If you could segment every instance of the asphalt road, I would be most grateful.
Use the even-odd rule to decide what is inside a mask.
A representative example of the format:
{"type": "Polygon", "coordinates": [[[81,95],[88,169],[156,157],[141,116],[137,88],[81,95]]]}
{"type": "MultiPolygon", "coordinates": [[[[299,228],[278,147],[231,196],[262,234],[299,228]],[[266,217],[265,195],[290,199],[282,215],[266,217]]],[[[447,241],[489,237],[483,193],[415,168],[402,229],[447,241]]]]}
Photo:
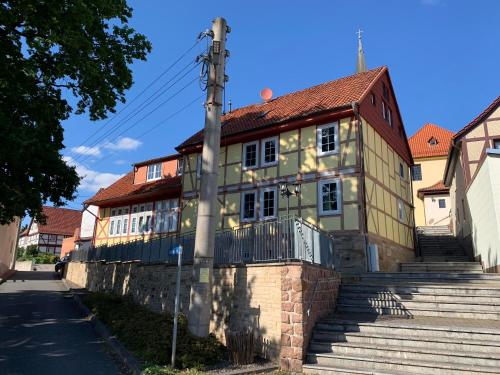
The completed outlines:
{"type": "Polygon", "coordinates": [[[53,272],[18,272],[11,279],[0,285],[0,375],[35,374],[39,375],[52,374],[88,375],[99,374],[121,374],[118,366],[108,353],[104,345],[94,332],[90,324],[86,321],[62,282],[56,279],[53,272]]]}

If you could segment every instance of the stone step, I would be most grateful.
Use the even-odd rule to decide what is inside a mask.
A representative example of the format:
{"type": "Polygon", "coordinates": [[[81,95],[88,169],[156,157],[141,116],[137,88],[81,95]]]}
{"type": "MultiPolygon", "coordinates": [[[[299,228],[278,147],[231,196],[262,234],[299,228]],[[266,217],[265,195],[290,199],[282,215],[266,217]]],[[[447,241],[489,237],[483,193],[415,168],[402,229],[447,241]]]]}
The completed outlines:
{"type": "Polygon", "coordinates": [[[483,270],[481,264],[477,262],[414,262],[410,263],[401,263],[400,268],[401,272],[445,272],[468,273],[483,273],[483,270]]]}
{"type": "Polygon", "coordinates": [[[382,315],[387,315],[399,317],[403,317],[410,319],[416,316],[435,317],[457,318],[470,319],[500,320],[500,310],[477,311],[472,309],[468,310],[452,309],[446,309],[442,308],[438,310],[428,309],[421,307],[379,307],[370,305],[352,304],[343,304],[339,303],[337,306],[337,311],[343,314],[350,313],[358,313],[382,315]]]}
{"type": "Polygon", "coordinates": [[[368,292],[373,293],[391,293],[404,294],[419,293],[436,295],[465,296],[483,296],[500,297],[500,285],[496,286],[489,284],[459,284],[449,283],[451,284],[440,283],[434,284],[426,282],[420,283],[416,282],[398,283],[392,283],[391,280],[383,280],[379,282],[363,283],[350,282],[342,284],[340,291],[350,293],[368,292]]]}
{"type": "Polygon", "coordinates": [[[496,283],[500,285],[500,274],[484,274],[486,273],[478,274],[459,273],[445,272],[423,272],[419,273],[399,272],[392,273],[388,272],[373,272],[371,273],[365,273],[360,276],[360,281],[387,280],[391,280],[392,282],[410,280],[432,282],[443,282],[470,283],[478,282],[483,283],[496,283]]]}
{"type": "Polygon", "coordinates": [[[403,372],[409,374],[438,374],[443,375],[466,374],[498,374],[498,370],[496,367],[471,365],[443,362],[418,361],[403,359],[395,359],[384,357],[368,357],[349,355],[321,354],[311,353],[307,355],[308,365],[305,366],[306,371],[313,371],[309,364],[317,364],[325,368],[333,369],[327,373],[334,374],[336,367],[345,368],[349,368],[370,369],[378,371],[382,371],[403,372]]]}
{"type": "Polygon", "coordinates": [[[355,344],[367,344],[381,346],[390,346],[402,348],[408,347],[413,348],[424,348],[428,350],[448,350],[456,352],[489,353],[497,354],[500,353],[500,341],[469,340],[437,337],[416,336],[400,336],[390,333],[384,334],[380,332],[369,333],[353,332],[334,332],[323,330],[318,330],[314,332],[312,343],[318,342],[323,344],[327,343],[332,344],[336,344],[340,342],[345,342],[355,344]]]}
{"type": "Polygon", "coordinates": [[[473,294],[464,294],[460,295],[454,294],[450,295],[439,293],[439,289],[434,292],[436,293],[399,293],[373,290],[369,291],[361,289],[356,291],[346,290],[342,288],[339,294],[339,300],[359,299],[370,300],[379,300],[396,301],[401,303],[412,302],[452,303],[456,303],[457,301],[464,304],[486,304],[498,306],[500,307],[500,295],[495,296],[487,295],[485,296],[473,294]]]}
{"type": "Polygon", "coordinates": [[[460,319],[438,318],[422,318],[418,317],[412,320],[402,319],[381,319],[371,315],[349,314],[349,318],[345,318],[338,314],[334,316],[326,318],[319,322],[316,327],[318,332],[341,334],[357,333],[357,334],[393,336],[394,335],[413,339],[417,338],[424,339],[444,339],[455,340],[458,342],[473,342],[484,343],[493,342],[500,343],[500,323],[496,321],[492,322],[480,321],[472,322],[468,320],[460,319]]]}
{"type": "Polygon", "coordinates": [[[396,347],[387,345],[383,346],[365,343],[328,343],[312,341],[308,354],[328,354],[354,356],[384,358],[393,360],[402,359],[418,362],[423,361],[441,363],[445,362],[464,365],[477,366],[500,367],[500,353],[485,353],[463,352],[452,351],[447,349],[436,349],[432,350],[422,347],[396,347]]]}
{"type": "Polygon", "coordinates": [[[405,300],[393,298],[393,299],[370,298],[356,297],[352,298],[342,296],[342,297],[338,299],[338,306],[347,305],[354,305],[362,307],[398,308],[410,312],[414,309],[443,311],[470,312],[485,312],[500,313],[500,304],[496,303],[486,303],[474,302],[470,300],[459,299],[455,298],[452,302],[421,300],[405,300]]]}
{"type": "Polygon", "coordinates": [[[465,262],[470,261],[469,257],[467,256],[433,256],[435,255],[430,256],[426,256],[422,255],[422,260],[426,262],[465,262]]]}
{"type": "Polygon", "coordinates": [[[371,369],[361,369],[356,365],[352,367],[342,367],[336,366],[330,367],[326,366],[322,366],[315,364],[305,364],[303,367],[303,374],[326,375],[340,374],[343,375],[404,375],[403,373],[399,372],[376,371],[371,369]]]}
{"type": "Polygon", "coordinates": [[[469,268],[482,270],[482,267],[481,263],[477,262],[441,262],[437,263],[433,262],[403,262],[405,263],[401,263],[400,262],[401,266],[412,267],[416,266],[423,267],[421,266],[438,267],[447,267],[445,268],[458,267],[469,268]]]}

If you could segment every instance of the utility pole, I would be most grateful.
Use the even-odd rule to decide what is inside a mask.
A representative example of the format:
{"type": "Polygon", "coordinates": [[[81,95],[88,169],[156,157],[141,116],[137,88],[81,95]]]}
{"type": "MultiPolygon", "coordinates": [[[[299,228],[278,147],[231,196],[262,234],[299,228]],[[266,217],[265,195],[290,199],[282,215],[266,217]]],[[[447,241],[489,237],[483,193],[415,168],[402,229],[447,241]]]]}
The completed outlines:
{"type": "Polygon", "coordinates": [[[217,198],[221,124],[222,96],[225,78],[225,62],[226,52],[225,48],[226,34],[229,30],[225,18],[218,17],[212,23],[212,43],[208,58],[208,75],[204,138],[202,157],[202,168],[196,230],[193,272],[188,319],[188,326],[191,333],[199,337],[208,336],[212,303],[212,285],[214,246],[215,238],[217,198]]]}

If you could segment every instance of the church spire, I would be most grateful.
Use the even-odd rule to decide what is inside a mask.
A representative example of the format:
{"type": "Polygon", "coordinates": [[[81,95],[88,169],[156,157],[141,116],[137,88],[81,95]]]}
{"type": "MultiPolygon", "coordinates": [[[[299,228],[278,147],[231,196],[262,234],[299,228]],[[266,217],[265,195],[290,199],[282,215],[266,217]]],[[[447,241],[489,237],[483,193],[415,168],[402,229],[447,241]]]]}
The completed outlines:
{"type": "Polygon", "coordinates": [[[358,51],[357,60],[356,73],[366,72],[367,71],[362,42],[361,35],[363,31],[359,29],[357,33],[358,37],[358,51]]]}

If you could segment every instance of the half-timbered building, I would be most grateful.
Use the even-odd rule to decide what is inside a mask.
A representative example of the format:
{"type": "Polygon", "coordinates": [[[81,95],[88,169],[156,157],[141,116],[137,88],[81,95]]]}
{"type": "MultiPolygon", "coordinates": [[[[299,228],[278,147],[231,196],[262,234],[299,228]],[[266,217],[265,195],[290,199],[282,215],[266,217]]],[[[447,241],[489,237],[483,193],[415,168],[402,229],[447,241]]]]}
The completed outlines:
{"type": "MultiPolygon", "coordinates": [[[[337,251],[341,253],[344,272],[359,272],[368,269],[394,270],[399,262],[414,259],[412,196],[409,168],[412,163],[412,158],[389,73],[385,66],[325,83],[260,103],[240,108],[224,115],[222,121],[220,154],[219,158],[217,228],[222,229],[251,225],[259,221],[273,220],[288,213],[286,198],[281,198],[281,186],[288,184],[291,189],[300,189],[300,193],[289,198],[289,213],[300,217],[333,234],[337,251]]],[[[200,177],[203,172],[201,158],[203,131],[199,131],[177,147],[184,163],[182,207],[180,230],[185,232],[195,230],[200,177]]]]}

